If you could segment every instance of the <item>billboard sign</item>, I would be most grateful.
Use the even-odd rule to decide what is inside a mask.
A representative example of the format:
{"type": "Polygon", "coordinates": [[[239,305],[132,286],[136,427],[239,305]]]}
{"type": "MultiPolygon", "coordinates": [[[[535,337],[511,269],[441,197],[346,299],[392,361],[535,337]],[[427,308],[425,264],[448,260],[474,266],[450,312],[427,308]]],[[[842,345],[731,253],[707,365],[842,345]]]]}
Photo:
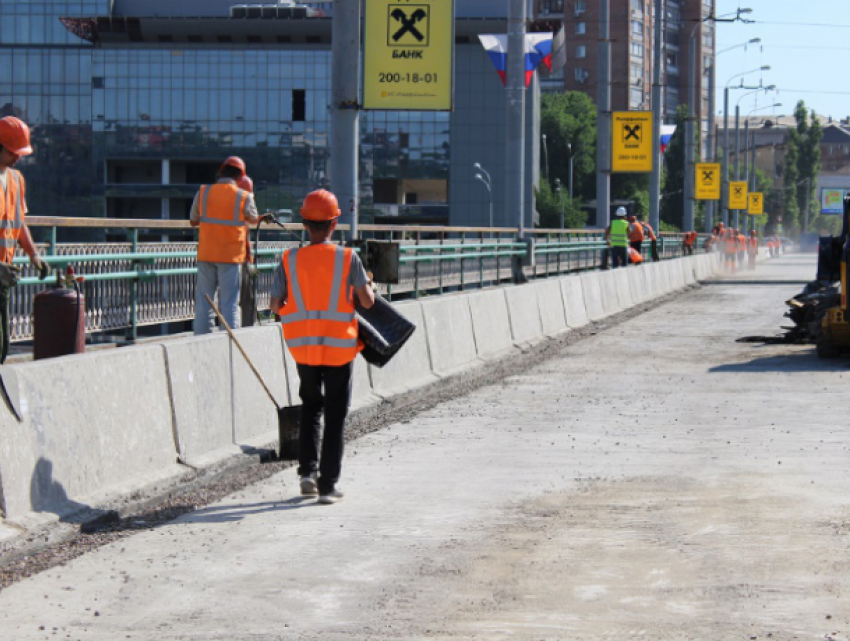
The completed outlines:
{"type": "Polygon", "coordinates": [[[841,215],[843,212],[843,201],[849,190],[842,189],[825,188],[821,190],[821,214],[826,215],[841,215]]]}
{"type": "Polygon", "coordinates": [[[447,111],[452,109],[453,88],[454,0],[417,0],[412,3],[399,0],[366,0],[365,7],[363,90],[363,108],[375,110],[412,110],[447,111]]]}
{"type": "Polygon", "coordinates": [[[653,131],[652,112],[634,111],[627,112],[613,112],[612,130],[613,136],[613,149],[612,172],[651,172],[653,168],[653,131]]]}
{"type": "Polygon", "coordinates": [[[748,186],[746,181],[729,181],[729,197],[728,208],[732,210],[748,210],[748,186]]]}
{"type": "Polygon", "coordinates": [[[696,191],[695,195],[698,200],[721,200],[721,165],[718,163],[698,163],[695,165],[696,177],[696,191]]]}
{"type": "Polygon", "coordinates": [[[748,214],[753,215],[764,215],[764,202],[763,193],[757,192],[750,192],[748,196],[748,214]]]}

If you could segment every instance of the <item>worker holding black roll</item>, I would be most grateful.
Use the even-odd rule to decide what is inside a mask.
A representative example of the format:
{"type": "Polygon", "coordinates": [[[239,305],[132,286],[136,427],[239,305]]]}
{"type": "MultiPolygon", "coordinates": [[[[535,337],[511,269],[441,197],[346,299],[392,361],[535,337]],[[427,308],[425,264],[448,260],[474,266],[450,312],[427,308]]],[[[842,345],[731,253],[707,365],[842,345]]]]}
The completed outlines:
{"type": "Polygon", "coordinates": [[[10,342],[10,332],[9,309],[11,289],[18,281],[20,274],[20,268],[11,264],[18,244],[28,256],[31,263],[39,273],[39,278],[43,280],[50,274],[50,267],[40,258],[25,221],[27,212],[26,198],[26,184],[21,173],[13,168],[21,157],[32,154],[29,127],[21,120],[10,115],[0,119],[0,186],[2,190],[0,201],[0,317],[0,363],[5,362],[10,342]]]}
{"type": "Polygon", "coordinates": [[[270,307],[273,313],[279,314],[286,344],[296,363],[300,381],[299,393],[302,403],[299,438],[299,465],[300,489],[303,496],[318,496],[318,503],[333,504],[342,499],[344,494],[336,487],[341,473],[344,444],[344,427],[350,404],[354,360],[364,345],[359,341],[354,296],[365,309],[371,308],[376,299],[370,281],[358,256],[353,250],[331,243],[331,236],[336,228],[340,212],[336,197],[327,190],[317,190],[307,195],[300,212],[310,239],[310,245],[285,251],[275,275],[270,294],[270,307]],[[321,452],[319,457],[321,417],[324,412],[325,428],[321,452]]]}

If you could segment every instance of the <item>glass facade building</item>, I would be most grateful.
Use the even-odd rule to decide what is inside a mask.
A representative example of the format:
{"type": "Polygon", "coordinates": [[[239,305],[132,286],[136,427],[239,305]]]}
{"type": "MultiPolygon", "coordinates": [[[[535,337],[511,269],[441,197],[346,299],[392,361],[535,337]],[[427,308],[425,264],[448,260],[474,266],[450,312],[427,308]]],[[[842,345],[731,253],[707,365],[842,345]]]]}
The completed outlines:
{"type": "MultiPolygon", "coordinates": [[[[217,35],[197,44],[169,42],[170,37],[159,35],[155,43],[96,44],[85,39],[85,21],[64,25],[60,18],[108,16],[115,6],[107,0],[91,2],[0,0],[0,68],[7,70],[0,79],[0,115],[16,115],[32,127],[35,154],[20,163],[29,183],[28,200],[32,215],[99,216],[134,218],[187,218],[191,200],[199,184],[212,181],[221,159],[231,154],[244,157],[255,184],[260,209],[294,208],[307,191],[327,185],[330,111],[330,44],[302,44],[232,43],[217,35]]],[[[436,203],[447,209],[449,165],[449,113],[432,112],[362,112],[360,170],[363,223],[376,214],[391,213],[393,205],[436,203]]]]}

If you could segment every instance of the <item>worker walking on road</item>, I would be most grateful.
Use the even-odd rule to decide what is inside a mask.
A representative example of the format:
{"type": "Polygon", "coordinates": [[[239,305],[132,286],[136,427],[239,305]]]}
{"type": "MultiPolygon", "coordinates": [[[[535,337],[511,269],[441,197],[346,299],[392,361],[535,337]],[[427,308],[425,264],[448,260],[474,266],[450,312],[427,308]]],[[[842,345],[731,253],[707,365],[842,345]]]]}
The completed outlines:
{"type": "Polygon", "coordinates": [[[605,232],[604,237],[610,248],[612,270],[621,267],[628,266],[627,250],[629,246],[628,238],[629,224],[626,219],[627,213],[625,207],[618,207],[615,213],[615,219],[612,220],[605,232]]]}
{"type": "Polygon", "coordinates": [[[247,258],[248,224],[258,221],[258,213],[252,194],[238,186],[237,182],[246,176],[245,162],[234,156],[226,159],[219,170],[219,179],[215,185],[203,185],[193,200],[190,216],[190,225],[199,228],[195,304],[194,335],[210,334],[214,326],[214,314],[205,297],[214,298],[217,289],[219,292],[219,305],[223,316],[232,329],[241,326],[239,307],[241,268],[247,258]]]}
{"type": "Polygon", "coordinates": [[[21,157],[32,154],[29,127],[22,121],[12,116],[6,116],[0,120],[0,187],[2,187],[2,202],[0,202],[0,236],[2,243],[0,250],[0,362],[5,362],[10,344],[10,312],[9,308],[11,289],[19,279],[19,268],[12,266],[16,246],[20,246],[29,258],[30,262],[38,272],[40,279],[44,280],[49,274],[50,268],[40,257],[24,220],[28,211],[26,203],[26,184],[22,174],[13,168],[21,157]]]}
{"type": "Polygon", "coordinates": [[[318,503],[331,504],[343,499],[343,494],[336,486],[341,472],[344,444],[344,427],[350,403],[354,360],[363,347],[358,338],[358,323],[355,317],[354,295],[364,308],[370,308],[376,299],[370,281],[357,254],[352,249],[334,245],[330,240],[341,212],[336,197],[328,191],[319,190],[306,195],[300,214],[311,239],[309,246],[285,251],[274,278],[270,304],[272,312],[280,315],[285,341],[296,363],[300,381],[299,393],[302,403],[299,439],[299,473],[301,494],[307,496],[318,495],[318,503]],[[321,414],[324,414],[325,428],[319,457],[321,414]]]}
{"type": "Polygon", "coordinates": [[[726,271],[733,273],[737,271],[737,258],[738,244],[737,235],[732,228],[727,228],[724,233],[723,241],[724,261],[726,271]]]}
{"type": "Polygon", "coordinates": [[[755,270],[756,266],[756,261],[758,250],[758,239],[755,230],[750,230],[750,237],[748,241],[747,249],[749,261],[749,270],[755,270]]]}

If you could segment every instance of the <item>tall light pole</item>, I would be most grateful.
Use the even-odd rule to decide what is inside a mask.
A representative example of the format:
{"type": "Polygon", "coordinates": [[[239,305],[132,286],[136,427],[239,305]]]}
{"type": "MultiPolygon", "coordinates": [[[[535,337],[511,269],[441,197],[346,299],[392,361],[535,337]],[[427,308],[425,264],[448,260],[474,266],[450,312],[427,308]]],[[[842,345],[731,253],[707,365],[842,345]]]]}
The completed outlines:
{"type": "Polygon", "coordinates": [[[493,216],[492,183],[490,175],[477,161],[473,166],[479,173],[475,173],[475,179],[480,181],[484,184],[488,191],[489,211],[489,226],[491,229],[491,234],[494,225],[493,216]]]}
{"type": "Polygon", "coordinates": [[[597,156],[596,179],[596,227],[605,229],[610,221],[610,197],[612,145],[611,118],[612,101],[611,92],[611,48],[610,25],[610,0],[599,0],[599,37],[597,49],[597,156]]]}
{"type": "Polygon", "coordinates": [[[564,203],[563,192],[561,186],[561,182],[559,178],[555,178],[555,194],[559,196],[560,202],[560,222],[559,227],[562,231],[565,227],[565,218],[564,203]]]}
{"type": "Polygon", "coordinates": [[[569,202],[572,207],[573,193],[573,158],[572,147],[571,143],[567,143],[568,151],[568,186],[569,202]]]}
{"type": "Polygon", "coordinates": [[[541,136],[544,154],[545,164],[545,176],[548,183],[549,180],[549,160],[547,142],[547,138],[546,134],[542,134],[541,136]]]}
{"type": "MultiPolygon", "coordinates": [[[[723,155],[721,159],[722,167],[721,173],[722,177],[721,187],[722,187],[721,203],[723,215],[723,222],[727,227],[729,223],[728,196],[728,166],[729,144],[728,119],[729,105],[729,93],[732,80],[760,71],[765,71],[770,70],[770,66],[766,65],[759,68],[733,75],[726,84],[724,90],[724,134],[723,155]]],[[[745,87],[743,85],[735,88],[757,89],[757,87],[745,87]]]]}
{"type": "MultiPolygon", "coordinates": [[[[758,93],[762,91],[766,92],[775,90],[775,85],[770,85],[766,87],[761,87],[743,94],[737,99],[735,110],[735,126],[736,130],[735,137],[735,180],[740,180],[740,128],[739,124],[740,108],[740,102],[744,97],[758,93]]],[[[735,227],[738,228],[740,223],[740,210],[735,210],[735,227]]]]}

